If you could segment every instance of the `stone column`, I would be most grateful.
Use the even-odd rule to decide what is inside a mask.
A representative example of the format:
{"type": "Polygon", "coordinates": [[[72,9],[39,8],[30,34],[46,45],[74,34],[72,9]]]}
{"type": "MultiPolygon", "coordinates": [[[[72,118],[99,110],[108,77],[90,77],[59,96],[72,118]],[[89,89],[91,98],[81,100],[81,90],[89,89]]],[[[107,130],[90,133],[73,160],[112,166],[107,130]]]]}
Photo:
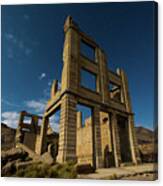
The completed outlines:
{"type": "Polygon", "coordinates": [[[118,127],[116,114],[114,113],[112,113],[111,116],[111,126],[112,130],[113,146],[114,154],[115,166],[118,167],[120,166],[121,160],[121,156],[120,151],[121,153],[120,148],[120,141],[118,127]]]}
{"type": "Polygon", "coordinates": [[[122,69],[117,69],[117,72],[120,77],[121,77],[122,83],[122,88],[121,86],[122,91],[121,89],[122,95],[122,99],[126,107],[126,110],[131,113],[132,111],[131,103],[128,87],[128,82],[127,77],[125,73],[122,69]]]}
{"type": "Polygon", "coordinates": [[[74,96],[69,94],[67,94],[62,97],[61,110],[60,121],[60,125],[59,144],[59,148],[58,152],[57,161],[61,163],[67,161],[76,161],[76,129],[77,131],[76,122],[76,105],[77,103],[74,96]]]}
{"type": "Polygon", "coordinates": [[[128,121],[129,131],[128,129],[129,135],[130,146],[132,158],[133,163],[137,164],[137,163],[141,161],[140,156],[138,149],[137,140],[135,135],[134,122],[134,117],[132,112],[131,101],[128,88],[128,82],[127,77],[125,73],[122,69],[118,69],[117,73],[120,75],[122,82],[122,86],[123,96],[125,97],[123,97],[126,108],[127,111],[129,115],[128,117],[128,121]]]}
{"type": "Polygon", "coordinates": [[[33,133],[37,134],[38,122],[38,117],[34,115],[32,117],[31,132],[35,132],[33,133]]]}
{"type": "Polygon", "coordinates": [[[108,83],[109,82],[108,79],[108,73],[107,62],[106,57],[103,51],[99,48],[97,48],[97,55],[99,67],[99,73],[100,71],[98,79],[100,84],[100,88],[99,91],[102,95],[102,102],[104,103],[108,102],[109,98],[108,83]]]}
{"type": "Polygon", "coordinates": [[[49,118],[47,117],[43,117],[41,128],[40,137],[39,143],[37,145],[36,149],[36,153],[38,153],[40,155],[45,152],[46,148],[46,139],[47,129],[49,121],[49,118]]]}
{"type": "Polygon", "coordinates": [[[55,96],[58,90],[58,80],[54,80],[52,84],[51,91],[51,99],[55,96]]]}
{"type": "Polygon", "coordinates": [[[94,137],[93,144],[94,142],[93,146],[94,144],[93,148],[94,154],[93,152],[94,156],[95,154],[94,161],[97,161],[93,163],[96,169],[97,168],[103,167],[102,156],[101,140],[101,134],[100,119],[100,110],[98,106],[97,106],[93,108],[93,114],[92,119],[93,117],[93,139],[94,137]]]}
{"type": "Polygon", "coordinates": [[[78,86],[78,75],[79,77],[78,70],[79,57],[80,53],[79,48],[80,43],[79,39],[80,39],[78,31],[78,29],[70,16],[68,16],[65,22],[64,29],[65,36],[63,54],[63,68],[62,73],[61,88],[61,92],[65,92],[65,90],[69,90],[68,89],[74,92],[77,92],[78,86]]]}
{"type": "Polygon", "coordinates": [[[136,138],[136,136],[134,128],[134,117],[133,115],[129,115],[128,120],[129,137],[130,145],[132,160],[134,164],[137,164],[141,162],[140,156],[137,146],[138,146],[136,138]]]}

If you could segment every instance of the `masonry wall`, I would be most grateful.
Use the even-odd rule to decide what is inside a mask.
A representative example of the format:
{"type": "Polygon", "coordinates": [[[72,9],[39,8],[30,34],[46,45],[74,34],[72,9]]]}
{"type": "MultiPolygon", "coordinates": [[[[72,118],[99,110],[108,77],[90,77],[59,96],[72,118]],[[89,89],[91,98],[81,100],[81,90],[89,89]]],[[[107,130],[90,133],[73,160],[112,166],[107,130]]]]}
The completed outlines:
{"type": "Polygon", "coordinates": [[[30,148],[31,150],[35,151],[36,136],[36,134],[31,132],[25,132],[24,137],[23,144],[30,148]]]}
{"type": "Polygon", "coordinates": [[[60,118],[60,125],[59,132],[60,130],[59,139],[59,147],[57,159],[58,162],[69,161],[76,161],[76,100],[75,100],[73,95],[65,95],[62,100],[60,118]]]}
{"type": "Polygon", "coordinates": [[[93,167],[93,143],[92,128],[92,124],[89,118],[89,121],[86,121],[84,126],[78,127],[77,132],[77,160],[79,164],[84,164],[82,163],[87,164],[87,163],[92,165],[93,167]]]}

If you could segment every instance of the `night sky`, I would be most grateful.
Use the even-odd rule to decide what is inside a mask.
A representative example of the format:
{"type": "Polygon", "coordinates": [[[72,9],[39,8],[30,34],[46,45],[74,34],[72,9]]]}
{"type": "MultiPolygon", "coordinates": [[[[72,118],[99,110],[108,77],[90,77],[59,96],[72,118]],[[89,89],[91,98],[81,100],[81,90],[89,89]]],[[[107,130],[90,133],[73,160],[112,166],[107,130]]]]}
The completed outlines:
{"type": "MultiPolygon", "coordinates": [[[[129,82],[129,88],[131,96],[136,125],[153,128],[154,102],[154,65],[156,65],[154,62],[154,2],[149,2],[133,3],[107,3],[85,4],[64,4],[32,5],[19,5],[3,6],[1,11],[2,15],[2,67],[2,85],[1,89],[2,93],[2,121],[13,127],[16,127],[19,111],[24,110],[41,115],[43,114],[44,106],[50,95],[50,87],[53,79],[61,80],[62,60],[62,53],[64,37],[63,28],[64,21],[67,15],[71,15],[76,23],[78,23],[80,28],[95,40],[105,52],[108,58],[108,67],[113,71],[118,67],[123,68],[126,72],[129,82]]],[[[55,123],[59,119],[55,117],[55,123]]]]}

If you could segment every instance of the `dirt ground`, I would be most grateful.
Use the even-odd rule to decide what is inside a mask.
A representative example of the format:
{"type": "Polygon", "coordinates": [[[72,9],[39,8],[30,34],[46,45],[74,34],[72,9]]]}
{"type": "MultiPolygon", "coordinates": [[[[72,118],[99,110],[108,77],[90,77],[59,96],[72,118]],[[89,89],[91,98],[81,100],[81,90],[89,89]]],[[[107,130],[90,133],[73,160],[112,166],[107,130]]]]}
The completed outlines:
{"type": "Polygon", "coordinates": [[[157,176],[155,173],[149,173],[145,174],[139,175],[134,176],[124,177],[119,180],[132,180],[147,181],[152,181],[156,180],[157,176]]]}
{"type": "Polygon", "coordinates": [[[78,176],[78,178],[85,179],[97,179],[114,180],[120,179],[123,180],[132,180],[149,181],[156,180],[157,178],[156,171],[157,173],[157,164],[155,163],[145,163],[147,164],[142,164],[134,166],[130,166],[114,168],[107,168],[97,169],[95,173],[89,174],[82,174],[78,176]]]}

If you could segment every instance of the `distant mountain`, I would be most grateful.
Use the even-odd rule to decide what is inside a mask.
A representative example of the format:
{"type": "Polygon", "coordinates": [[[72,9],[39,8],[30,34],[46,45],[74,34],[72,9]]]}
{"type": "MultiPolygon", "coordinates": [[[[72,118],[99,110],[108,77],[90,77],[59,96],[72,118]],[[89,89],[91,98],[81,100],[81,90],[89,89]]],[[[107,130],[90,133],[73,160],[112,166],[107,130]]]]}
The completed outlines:
{"type": "Polygon", "coordinates": [[[15,147],[15,139],[16,129],[11,128],[6,125],[7,124],[1,123],[1,150],[7,150],[13,147],[15,147]]]}
{"type": "Polygon", "coordinates": [[[137,141],[139,145],[144,144],[152,143],[154,140],[154,132],[152,130],[142,127],[135,127],[136,137],[137,135],[137,141]]]}
{"type": "Polygon", "coordinates": [[[142,161],[145,162],[153,162],[157,161],[157,157],[158,151],[157,143],[158,139],[157,134],[157,129],[154,131],[151,130],[146,128],[140,127],[136,127],[135,130],[137,138],[138,146],[142,161]]]}

